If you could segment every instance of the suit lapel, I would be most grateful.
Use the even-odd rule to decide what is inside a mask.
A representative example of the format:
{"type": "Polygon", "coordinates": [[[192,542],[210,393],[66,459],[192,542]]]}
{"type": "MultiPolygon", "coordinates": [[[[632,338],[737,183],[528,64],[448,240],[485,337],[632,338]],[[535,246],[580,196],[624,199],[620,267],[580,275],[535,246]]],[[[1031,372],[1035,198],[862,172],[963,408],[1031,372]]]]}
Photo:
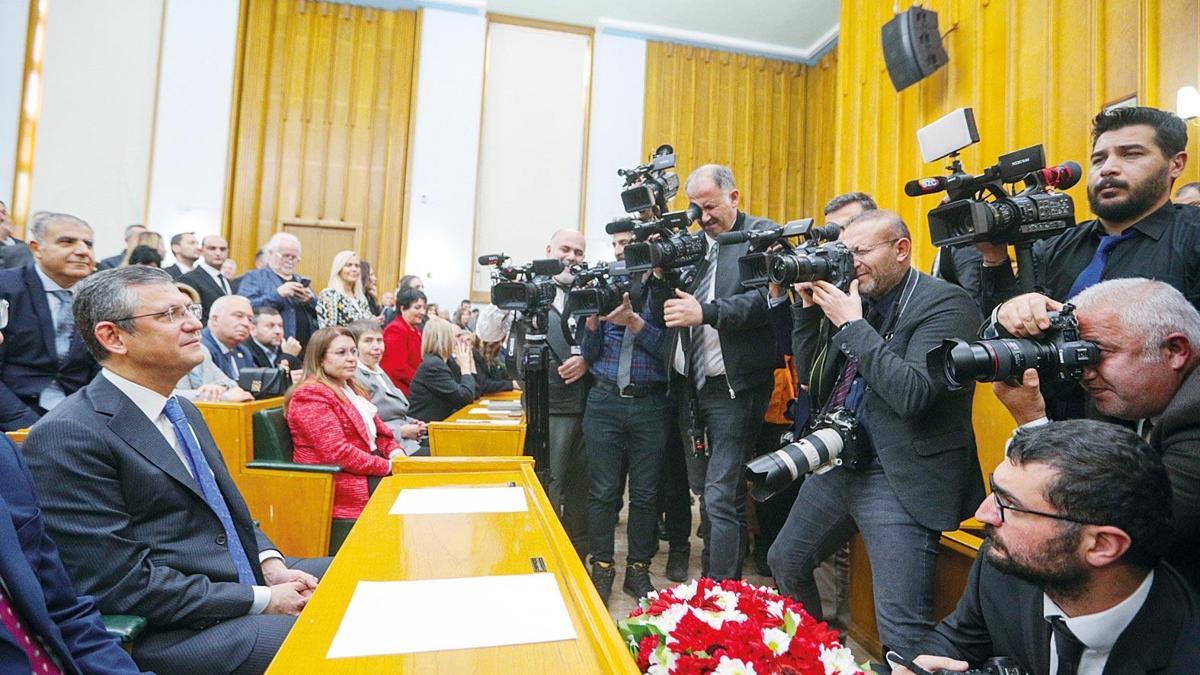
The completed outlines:
{"type": "Polygon", "coordinates": [[[24,267],[24,280],[31,303],[40,325],[45,347],[49,355],[57,362],[57,351],[55,343],[55,337],[54,322],[46,296],[46,292],[37,273],[34,264],[24,267]]]}
{"type": "Polygon", "coordinates": [[[369,433],[366,427],[363,417],[352,403],[347,400],[343,400],[335,395],[334,398],[341,407],[343,414],[347,415],[364,443],[370,446],[369,433]]]}

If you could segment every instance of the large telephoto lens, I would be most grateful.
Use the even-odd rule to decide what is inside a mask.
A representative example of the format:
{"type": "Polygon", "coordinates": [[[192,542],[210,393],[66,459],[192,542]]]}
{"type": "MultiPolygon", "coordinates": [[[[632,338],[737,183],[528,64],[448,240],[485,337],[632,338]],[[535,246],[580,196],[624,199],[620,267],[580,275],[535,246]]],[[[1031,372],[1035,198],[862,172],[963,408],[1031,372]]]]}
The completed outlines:
{"type": "Polygon", "coordinates": [[[522,311],[527,307],[531,296],[537,294],[537,289],[533,284],[517,281],[498,282],[491,288],[491,296],[492,304],[503,310],[510,311],[522,311]]]}
{"type": "Polygon", "coordinates": [[[788,251],[771,254],[768,269],[770,281],[780,285],[788,285],[801,282],[809,282],[828,279],[831,265],[827,258],[788,251]]]}
{"type": "Polygon", "coordinates": [[[1026,369],[1033,368],[1038,370],[1058,368],[1059,360],[1056,345],[1016,338],[1001,338],[968,343],[961,340],[945,340],[941,346],[930,351],[926,358],[929,372],[955,389],[962,387],[973,380],[979,382],[1018,381],[1026,369]]]}
{"type": "Polygon", "coordinates": [[[841,454],[844,441],[836,429],[826,427],[818,430],[776,451],[756,458],[745,465],[745,477],[751,484],[751,495],[757,502],[765,501],[785,488],[801,476],[834,463],[841,454]]]}

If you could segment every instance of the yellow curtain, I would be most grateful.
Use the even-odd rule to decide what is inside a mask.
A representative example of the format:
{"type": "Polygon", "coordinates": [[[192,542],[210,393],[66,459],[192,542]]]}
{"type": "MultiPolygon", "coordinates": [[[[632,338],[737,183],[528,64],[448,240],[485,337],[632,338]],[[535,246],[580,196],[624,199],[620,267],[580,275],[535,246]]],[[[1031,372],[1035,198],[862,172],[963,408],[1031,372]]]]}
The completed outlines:
{"type": "Polygon", "coordinates": [[[403,242],[404,198],[418,36],[417,13],[299,0],[248,0],[243,6],[242,33],[235,96],[233,156],[231,162],[226,231],[239,265],[249,265],[255,252],[275,231],[294,231],[306,245],[300,273],[312,277],[317,288],[325,284],[335,247],[352,246],[377,269],[381,289],[393,287],[399,276],[403,242]]]}
{"type": "MultiPolygon", "coordinates": [[[[833,158],[830,153],[836,97],[836,55],[832,52],[811,68],[788,62],[666,43],[648,42],[647,51],[643,145],[646,156],[661,144],[673,144],[677,154],[677,168],[682,182],[693,169],[706,163],[720,163],[731,167],[742,196],[741,210],[780,222],[819,215],[823,202],[833,195],[833,158]]],[[[675,209],[687,207],[682,188],[671,206],[675,209]]]]}

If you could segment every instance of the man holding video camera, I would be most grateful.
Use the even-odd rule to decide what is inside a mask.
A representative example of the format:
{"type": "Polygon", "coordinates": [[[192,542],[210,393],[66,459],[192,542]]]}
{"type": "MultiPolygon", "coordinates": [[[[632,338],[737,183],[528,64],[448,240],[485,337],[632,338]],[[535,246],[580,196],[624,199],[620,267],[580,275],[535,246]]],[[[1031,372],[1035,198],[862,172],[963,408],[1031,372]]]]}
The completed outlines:
{"type": "Polygon", "coordinates": [[[741,467],[750,454],[772,390],[776,356],[768,323],[766,294],[763,288],[745,289],[741,284],[738,258],[747,251],[748,244],[717,246],[715,238],[724,232],[773,228],[777,225],[768,219],[751,216],[738,210],[740,195],[729,167],[712,164],[695,169],[684,184],[689,199],[701,212],[699,222],[707,240],[707,251],[688,290],[674,289],[662,305],[665,324],[670,330],[665,341],[664,357],[673,372],[671,385],[679,400],[680,425],[684,435],[691,489],[702,496],[703,574],[716,579],[740,578],[744,552],[746,487],[741,467]],[[706,431],[707,445],[695,443],[706,431]]]}
{"type": "Polygon", "coordinates": [[[867,211],[848,223],[838,239],[853,255],[855,276],[846,290],[826,281],[797,284],[801,302],[794,305],[793,351],[799,380],[808,384],[815,419],[840,410],[852,414],[866,434],[866,447],[859,443],[859,459],[854,469],[844,466],[806,477],[785,524],[767,558],[781,591],[795,598],[820,619],[821,601],[813,570],[857,530],[864,537],[874,579],[876,615],[883,644],[903,650],[912,647],[931,627],[933,575],[940,531],[956,529],[962,519],[970,515],[983,495],[971,419],[972,387],[952,391],[929,375],[925,354],[948,336],[972,337],[979,323],[979,312],[965,290],[912,269],[910,232],[897,214],[889,211],[867,211]]]}

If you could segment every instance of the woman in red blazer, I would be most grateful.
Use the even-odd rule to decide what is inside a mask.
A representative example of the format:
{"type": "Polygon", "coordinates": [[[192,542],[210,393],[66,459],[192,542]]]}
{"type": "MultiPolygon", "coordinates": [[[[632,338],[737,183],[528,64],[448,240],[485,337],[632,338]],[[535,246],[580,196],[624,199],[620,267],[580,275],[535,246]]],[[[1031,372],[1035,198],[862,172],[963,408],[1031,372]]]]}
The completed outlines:
{"type": "Polygon", "coordinates": [[[421,346],[421,326],[425,320],[427,299],[422,291],[410,288],[400,291],[396,299],[397,315],[383,330],[384,354],[379,365],[407,397],[413,377],[423,358],[421,346]]]}
{"type": "Polygon", "coordinates": [[[369,395],[356,380],[357,348],[352,334],[345,327],[328,327],[319,330],[310,338],[305,356],[303,380],[290,391],[285,401],[286,417],[293,441],[295,462],[313,464],[333,464],[341,467],[341,472],[334,475],[334,496],[332,518],[337,519],[356,519],[369,499],[368,477],[387,476],[390,472],[390,457],[396,453],[403,454],[390,429],[379,417],[369,395]]]}

